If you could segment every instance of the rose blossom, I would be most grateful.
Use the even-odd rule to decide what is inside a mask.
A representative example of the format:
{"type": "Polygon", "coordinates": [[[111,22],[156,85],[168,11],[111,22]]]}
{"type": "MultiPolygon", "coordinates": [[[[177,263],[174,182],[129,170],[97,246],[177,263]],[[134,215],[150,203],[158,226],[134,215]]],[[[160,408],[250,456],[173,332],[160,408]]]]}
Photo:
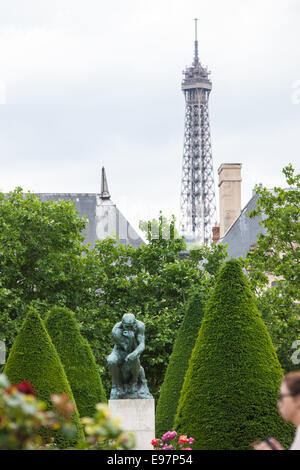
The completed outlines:
{"type": "Polygon", "coordinates": [[[178,443],[181,444],[185,444],[189,441],[188,440],[186,435],[183,435],[179,437],[178,443]]]}
{"type": "Polygon", "coordinates": [[[162,441],[163,441],[165,442],[170,440],[171,439],[172,439],[170,431],[166,432],[162,437],[162,441]]]}
{"type": "Polygon", "coordinates": [[[8,390],[7,391],[8,394],[10,394],[17,390],[17,391],[26,395],[32,395],[36,397],[37,396],[35,391],[30,381],[25,381],[11,386],[10,386],[8,390]]]}
{"type": "Polygon", "coordinates": [[[165,444],[163,448],[165,450],[172,450],[173,449],[173,445],[171,445],[165,444]]]}

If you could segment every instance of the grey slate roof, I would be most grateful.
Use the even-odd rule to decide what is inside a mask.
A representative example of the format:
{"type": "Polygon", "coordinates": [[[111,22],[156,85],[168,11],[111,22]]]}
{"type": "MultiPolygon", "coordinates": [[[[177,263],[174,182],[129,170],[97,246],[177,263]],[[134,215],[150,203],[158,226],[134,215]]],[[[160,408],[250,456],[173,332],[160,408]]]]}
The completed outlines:
{"type": "Polygon", "coordinates": [[[236,221],[232,225],[226,233],[224,237],[218,241],[218,243],[227,244],[228,256],[230,258],[234,258],[245,257],[251,246],[255,244],[260,233],[266,233],[265,228],[258,223],[264,218],[260,215],[253,218],[249,217],[248,213],[255,209],[258,200],[258,196],[255,192],[253,196],[244,208],[236,221]]]}
{"type": "Polygon", "coordinates": [[[105,239],[107,237],[117,235],[121,244],[126,245],[130,245],[136,248],[145,243],[144,242],[109,197],[102,199],[101,194],[89,193],[38,193],[37,196],[43,201],[55,201],[62,200],[66,201],[70,200],[75,203],[75,207],[81,217],[87,216],[87,226],[84,232],[85,237],[85,244],[90,243],[93,248],[96,241],[105,239]]]}

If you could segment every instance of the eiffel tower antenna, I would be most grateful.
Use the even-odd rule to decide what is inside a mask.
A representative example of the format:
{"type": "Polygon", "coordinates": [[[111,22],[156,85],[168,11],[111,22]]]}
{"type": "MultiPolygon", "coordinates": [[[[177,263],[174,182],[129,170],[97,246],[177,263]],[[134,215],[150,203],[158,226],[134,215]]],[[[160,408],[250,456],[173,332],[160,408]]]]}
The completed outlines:
{"type": "Polygon", "coordinates": [[[198,19],[196,18],[194,19],[195,23],[195,34],[194,51],[194,62],[195,64],[199,62],[198,51],[198,47],[197,30],[197,25],[198,19]]]}

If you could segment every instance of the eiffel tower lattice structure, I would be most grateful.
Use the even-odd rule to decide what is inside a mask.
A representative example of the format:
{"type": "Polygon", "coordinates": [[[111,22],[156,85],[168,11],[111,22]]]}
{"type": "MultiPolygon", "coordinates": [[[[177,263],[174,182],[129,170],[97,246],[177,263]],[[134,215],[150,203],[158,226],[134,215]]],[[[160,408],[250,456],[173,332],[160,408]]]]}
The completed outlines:
{"type": "Polygon", "coordinates": [[[184,143],[181,186],[180,213],[180,232],[187,242],[210,243],[212,238],[212,228],[216,220],[215,190],[211,144],[209,113],[208,104],[212,83],[209,77],[210,73],[207,68],[202,66],[198,57],[197,20],[195,18],[195,39],[194,58],[192,66],[186,68],[183,73],[182,89],[185,97],[185,120],[184,143]]]}

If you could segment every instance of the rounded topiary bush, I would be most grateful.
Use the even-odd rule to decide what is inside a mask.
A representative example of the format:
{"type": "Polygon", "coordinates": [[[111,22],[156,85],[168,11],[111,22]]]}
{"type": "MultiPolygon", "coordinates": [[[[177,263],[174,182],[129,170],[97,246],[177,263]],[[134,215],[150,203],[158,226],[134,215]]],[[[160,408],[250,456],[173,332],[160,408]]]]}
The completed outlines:
{"type": "MultiPolygon", "coordinates": [[[[52,409],[51,394],[67,394],[71,400],[75,403],[74,397],[62,364],[58,354],[44,325],[36,310],[30,309],[11,349],[4,371],[11,383],[16,384],[25,381],[30,381],[36,391],[38,399],[46,402],[52,409]]],[[[79,440],[84,439],[83,431],[76,405],[72,420],[77,430],[76,435],[72,437],[68,437],[59,431],[51,432],[60,448],[74,447],[79,440]]],[[[42,434],[46,437],[50,437],[49,432],[45,430],[42,434]]]]}
{"type": "Polygon", "coordinates": [[[81,335],[78,323],[73,312],[65,308],[57,307],[53,307],[48,314],[45,322],[47,330],[60,357],[73,392],[80,416],[93,416],[95,412],[95,405],[100,402],[106,402],[106,398],[102,383],[94,357],[89,344],[85,338],[81,335]]]}
{"type": "Polygon", "coordinates": [[[185,378],[175,420],[175,427],[178,432],[190,435],[195,438],[194,449],[220,450],[225,449],[248,449],[254,440],[262,440],[268,435],[273,436],[286,446],[290,444],[294,433],[294,427],[282,420],[277,409],[278,392],[283,373],[267,330],[257,310],[255,298],[249,287],[247,279],[242,270],[241,264],[235,260],[230,260],[220,270],[216,284],[206,305],[205,313],[185,378]]]}
{"type": "Polygon", "coordinates": [[[204,306],[206,296],[205,292],[196,291],[188,301],[185,315],[177,334],[174,344],[173,349],[165,375],[156,409],[156,435],[160,436],[172,428],[173,426],[181,390],[186,372],[188,368],[189,360],[196,341],[203,316],[204,306]]]}

